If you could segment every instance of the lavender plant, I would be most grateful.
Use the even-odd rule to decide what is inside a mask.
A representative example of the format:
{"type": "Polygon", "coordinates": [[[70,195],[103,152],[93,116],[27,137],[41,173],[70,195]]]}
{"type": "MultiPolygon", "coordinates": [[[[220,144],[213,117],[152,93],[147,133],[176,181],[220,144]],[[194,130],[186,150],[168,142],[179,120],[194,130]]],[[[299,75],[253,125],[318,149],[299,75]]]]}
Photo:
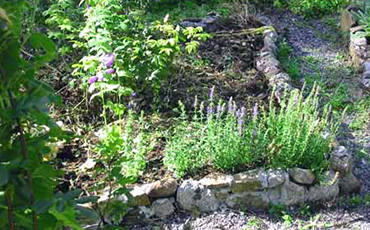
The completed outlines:
{"type": "Polygon", "coordinates": [[[194,114],[190,119],[186,114],[184,106],[180,101],[181,116],[172,136],[166,146],[164,163],[171,170],[175,172],[176,176],[180,177],[189,172],[194,172],[200,169],[205,165],[213,165],[217,170],[232,171],[251,168],[262,164],[268,168],[283,168],[300,167],[312,169],[315,173],[319,173],[327,168],[327,155],[330,149],[330,144],[337,131],[339,121],[335,122],[330,119],[331,110],[329,104],[320,109],[318,101],[318,87],[315,86],[309,96],[304,98],[300,91],[286,92],[279,108],[271,96],[268,108],[259,108],[258,103],[253,107],[252,114],[247,114],[244,107],[238,108],[231,97],[227,105],[220,100],[214,112],[213,91],[211,89],[210,100],[204,115],[204,101],[199,106],[197,101],[194,106],[194,114]]]}

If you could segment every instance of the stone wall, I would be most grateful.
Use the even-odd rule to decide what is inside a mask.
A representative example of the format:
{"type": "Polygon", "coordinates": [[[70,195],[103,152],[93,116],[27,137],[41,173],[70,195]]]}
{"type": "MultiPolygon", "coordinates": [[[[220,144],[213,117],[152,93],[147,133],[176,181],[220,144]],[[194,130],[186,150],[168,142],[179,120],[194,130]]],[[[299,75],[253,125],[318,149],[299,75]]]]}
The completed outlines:
{"type": "Polygon", "coordinates": [[[345,35],[349,34],[349,47],[350,55],[352,59],[354,66],[360,71],[361,75],[361,84],[365,89],[370,90],[370,46],[368,40],[364,37],[358,35],[364,32],[364,28],[358,24],[353,16],[351,16],[351,13],[354,9],[352,5],[342,12],[341,19],[341,29],[344,34],[345,35]]]}
{"type": "Polygon", "coordinates": [[[290,91],[293,87],[289,84],[291,80],[289,75],[284,72],[281,68],[280,62],[277,59],[277,47],[276,43],[278,36],[272,26],[271,29],[264,30],[264,46],[258,55],[256,62],[256,66],[257,70],[264,74],[269,84],[270,88],[275,88],[275,96],[279,102],[285,89],[290,91]]]}
{"type": "MultiPolygon", "coordinates": [[[[189,179],[182,181],[171,178],[167,178],[148,184],[139,185],[135,186],[131,192],[133,198],[130,202],[133,214],[146,218],[154,217],[159,218],[165,218],[173,213],[177,210],[184,210],[195,215],[206,212],[211,212],[227,208],[238,209],[243,208],[268,209],[269,205],[284,205],[288,206],[311,202],[315,202],[334,199],[340,192],[345,193],[351,193],[359,190],[360,184],[357,179],[353,176],[352,171],[353,155],[344,146],[339,146],[330,153],[330,170],[326,172],[320,180],[308,169],[294,168],[288,170],[276,169],[267,169],[260,168],[231,175],[215,172],[210,174],[199,180],[189,179]]],[[[114,201],[127,202],[127,197],[116,197],[114,201]]],[[[104,205],[108,199],[103,196],[99,201],[100,205],[104,205]]],[[[111,219],[107,215],[106,220],[111,219]]]]}

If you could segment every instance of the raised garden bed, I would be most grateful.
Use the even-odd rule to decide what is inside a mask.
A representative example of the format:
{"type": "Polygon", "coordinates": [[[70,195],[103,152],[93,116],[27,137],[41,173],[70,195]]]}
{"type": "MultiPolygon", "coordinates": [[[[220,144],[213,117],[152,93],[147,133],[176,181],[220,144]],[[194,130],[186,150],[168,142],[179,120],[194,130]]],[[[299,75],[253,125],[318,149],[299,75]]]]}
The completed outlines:
{"type": "MultiPolygon", "coordinates": [[[[340,193],[350,193],[359,189],[360,184],[352,173],[352,155],[344,146],[338,146],[330,153],[330,168],[318,178],[311,170],[301,168],[279,169],[266,169],[262,167],[230,174],[217,172],[213,169],[204,171],[194,178],[178,179],[174,179],[172,174],[165,169],[153,173],[151,167],[164,167],[157,161],[163,159],[154,154],[155,163],[149,158],[148,166],[149,174],[152,178],[140,178],[142,183],[134,186],[131,194],[133,198],[130,202],[131,210],[127,216],[114,220],[110,215],[114,213],[106,213],[106,221],[119,222],[130,217],[159,218],[165,218],[180,209],[190,212],[196,216],[200,213],[226,209],[238,209],[243,208],[266,209],[271,205],[295,205],[310,202],[318,202],[335,198],[340,193]],[[158,180],[153,181],[157,176],[158,180]]],[[[289,76],[281,70],[279,62],[276,58],[276,44],[277,34],[272,27],[263,26],[259,28],[262,32],[262,38],[263,44],[255,57],[256,69],[265,79],[269,87],[276,88],[274,97],[280,102],[284,89],[291,89],[289,76]]],[[[224,43],[224,47],[217,47],[224,52],[234,52],[228,48],[231,42],[243,45],[243,38],[251,29],[244,29],[245,35],[238,31],[218,32],[220,38],[215,37],[210,43],[213,47],[224,43]],[[223,38],[227,36],[227,41],[223,38]]],[[[247,62],[242,61],[243,55],[239,53],[236,57],[240,58],[237,72],[243,76],[243,72],[255,66],[245,67],[247,62]]],[[[216,70],[223,71],[223,60],[215,59],[213,65],[216,70]]],[[[209,45],[203,45],[203,56],[212,51],[209,45]]],[[[108,199],[108,194],[104,194],[99,201],[100,205],[104,205],[108,199]]],[[[127,202],[127,198],[123,196],[113,199],[120,202],[127,202]]],[[[221,98],[234,96],[243,98],[243,95],[230,95],[221,93],[221,98]]],[[[184,96],[180,92],[177,97],[184,96]]],[[[190,106],[193,101],[187,102],[190,106]]]]}

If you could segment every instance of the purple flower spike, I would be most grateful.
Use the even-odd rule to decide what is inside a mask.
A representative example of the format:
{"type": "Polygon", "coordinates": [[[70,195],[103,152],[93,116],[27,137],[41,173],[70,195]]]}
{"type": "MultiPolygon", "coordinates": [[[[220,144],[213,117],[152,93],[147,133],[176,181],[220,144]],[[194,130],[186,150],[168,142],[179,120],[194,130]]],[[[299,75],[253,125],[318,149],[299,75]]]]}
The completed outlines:
{"type": "Polygon", "coordinates": [[[97,75],[98,79],[98,81],[104,81],[105,77],[104,77],[103,73],[99,72],[97,75]]]}
{"type": "Polygon", "coordinates": [[[111,69],[108,69],[104,72],[107,74],[114,74],[115,73],[115,69],[109,68],[111,69]]]}
{"type": "Polygon", "coordinates": [[[257,117],[258,113],[258,103],[256,103],[253,108],[253,116],[252,114],[253,118],[254,119],[257,117]]]}
{"type": "Polygon", "coordinates": [[[214,113],[214,109],[212,105],[211,105],[207,107],[207,117],[209,117],[213,115],[214,113]]]}
{"type": "Polygon", "coordinates": [[[92,84],[93,83],[97,81],[98,79],[98,77],[96,76],[91,77],[88,81],[88,83],[92,84]]]}
{"type": "Polygon", "coordinates": [[[215,86],[213,86],[210,91],[209,98],[211,99],[209,99],[212,103],[213,99],[215,86]]]}
{"type": "Polygon", "coordinates": [[[222,112],[222,106],[219,104],[217,107],[217,112],[216,117],[219,118],[221,116],[222,112]]]}
{"type": "Polygon", "coordinates": [[[137,96],[137,95],[134,91],[131,95],[132,98],[137,96]]]}
{"type": "Polygon", "coordinates": [[[115,55],[112,53],[106,53],[108,54],[104,54],[101,58],[101,62],[103,62],[105,66],[109,68],[112,67],[113,64],[115,59],[115,55]]]}

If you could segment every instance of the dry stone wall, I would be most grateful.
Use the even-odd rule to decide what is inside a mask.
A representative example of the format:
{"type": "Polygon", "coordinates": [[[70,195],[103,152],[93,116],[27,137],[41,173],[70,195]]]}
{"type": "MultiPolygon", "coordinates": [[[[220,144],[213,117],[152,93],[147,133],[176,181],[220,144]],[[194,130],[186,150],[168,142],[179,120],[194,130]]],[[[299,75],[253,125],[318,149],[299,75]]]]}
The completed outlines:
{"type": "MultiPolygon", "coordinates": [[[[245,208],[266,209],[271,205],[284,205],[288,206],[300,204],[335,199],[340,193],[349,193],[358,191],[360,187],[360,182],[352,175],[353,159],[353,154],[348,151],[345,147],[339,146],[330,153],[330,169],[325,173],[321,179],[316,178],[311,170],[299,168],[294,168],[286,170],[278,169],[267,169],[260,168],[238,173],[233,175],[215,172],[210,174],[199,180],[189,179],[180,182],[172,178],[167,178],[148,184],[135,186],[131,193],[133,198],[130,202],[133,212],[137,215],[147,218],[153,217],[158,218],[165,218],[171,215],[177,210],[184,210],[195,215],[206,212],[211,212],[227,208],[236,209],[245,208]]],[[[127,198],[123,197],[116,197],[115,201],[127,202],[127,198]]],[[[102,204],[106,203],[105,199],[98,201],[102,204]]]]}
{"type": "Polygon", "coordinates": [[[349,32],[349,49],[352,60],[354,65],[360,72],[362,74],[361,79],[361,83],[365,89],[370,90],[370,46],[368,40],[364,37],[358,35],[365,31],[363,27],[358,25],[355,19],[351,14],[353,10],[356,10],[351,6],[342,12],[341,19],[341,30],[346,36],[349,32]]]}

